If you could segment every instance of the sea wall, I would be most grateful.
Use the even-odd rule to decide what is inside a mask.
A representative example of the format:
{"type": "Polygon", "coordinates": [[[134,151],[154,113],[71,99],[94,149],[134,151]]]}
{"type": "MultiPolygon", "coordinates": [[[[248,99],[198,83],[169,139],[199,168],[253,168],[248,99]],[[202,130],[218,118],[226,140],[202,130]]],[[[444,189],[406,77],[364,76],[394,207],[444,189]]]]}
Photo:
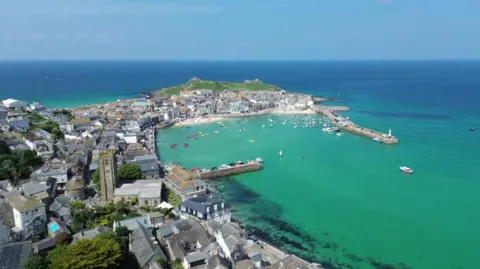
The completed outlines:
{"type": "Polygon", "coordinates": [[[202,180],[228,176],[237,174],[244,173],[261,170],[264,166],[260,163],[250,163],[248,164],[238,165],[234,167],[209,171],[199,173],[200,177],[202,180]]]}

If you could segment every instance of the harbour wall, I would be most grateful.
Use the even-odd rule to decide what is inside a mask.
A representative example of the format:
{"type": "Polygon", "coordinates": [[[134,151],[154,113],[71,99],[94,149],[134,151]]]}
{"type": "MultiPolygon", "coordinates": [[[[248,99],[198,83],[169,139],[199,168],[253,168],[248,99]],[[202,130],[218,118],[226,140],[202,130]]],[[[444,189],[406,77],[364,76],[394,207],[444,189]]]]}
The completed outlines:
{"type": "Polygon", "coordinates": [[[234,167],[215,170],[203,172],[199,172],[200,177],[202,180],[228,176],[237,174],[250,172],[255,171],[257,171],[263,169],[263,165],[260,163],[250,163],[246,164],[238,165],[234,167]]]}
{"type": "Polygon", "coordinates": [[[320,108],[319,112],[326,117],[337,127],[343,130],[359,135],[370,138],[379,138],[385,144],[397,144],[399,143],[398,139],[394,136],[388,136],[387,134],[383,133],[370,129],[359,126],[348,120],[343,120],[347,125],[339,124],[338,120],[339,116],[335,112],[335,110],[328,108],[324,107],[320,108]]]}

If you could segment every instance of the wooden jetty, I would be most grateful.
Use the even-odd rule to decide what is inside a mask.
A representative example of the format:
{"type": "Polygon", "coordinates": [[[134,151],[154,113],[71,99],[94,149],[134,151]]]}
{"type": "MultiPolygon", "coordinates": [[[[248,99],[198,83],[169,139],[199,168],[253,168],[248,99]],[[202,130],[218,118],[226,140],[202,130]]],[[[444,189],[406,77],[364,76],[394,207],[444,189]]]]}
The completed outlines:
{"type": "Polygon", "coordinates": [[[355,134],[367,137],[372,139],[376,139],[380,142],[387,144],[398,144],[399,142],[396,137],[391,135],[391,133],[387,134],[377,131],[359,126],[348,119],[340,116],[335,112],[340,111],[347,111],[351,110],[347,107],[339,107],[319,106],[316,111],[329,119],[332,123],[332,124],[341,129],[355,134]]]}
{"type": "Polygon", "coordinates": [[[222,168],[214,169],[206,171],[199,171],[198,173],[200,177],[202,180],[211,179],[222,177],[249,172],[256,171],[263,169],[263,165],[261,162],[255,161],[249,161],[249,162],[242,164],[237,164],[234,166],[222,168]]]}

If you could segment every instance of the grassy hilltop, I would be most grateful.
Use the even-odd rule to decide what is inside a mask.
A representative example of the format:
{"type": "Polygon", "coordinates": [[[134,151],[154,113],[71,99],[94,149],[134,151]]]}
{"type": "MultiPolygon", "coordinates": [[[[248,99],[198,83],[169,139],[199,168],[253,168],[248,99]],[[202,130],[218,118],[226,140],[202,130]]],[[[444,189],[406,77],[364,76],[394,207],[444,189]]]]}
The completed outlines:
{"type": "Polygon", "coordinates": [[[203,90],[207,90],[222,91],[226,90],[233,91],[279,91],[282,89],[280,87],[273,85],[264,83],[260,81],[242,82],[219,82],[211,80],[192,79],[184,84],[170,87],[155,91],[153,93],[154,96],[159,96],[180,95],[180,92],[184,91],[203,90]]]}

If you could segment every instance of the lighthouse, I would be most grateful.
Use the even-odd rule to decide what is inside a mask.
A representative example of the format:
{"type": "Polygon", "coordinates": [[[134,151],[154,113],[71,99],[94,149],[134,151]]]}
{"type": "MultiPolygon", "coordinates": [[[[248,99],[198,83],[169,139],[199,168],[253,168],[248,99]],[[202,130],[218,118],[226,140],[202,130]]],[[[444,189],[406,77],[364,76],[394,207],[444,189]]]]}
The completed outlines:
{"type": "Polygon", "coordinates": [[[392,136],[391,132],[391,128],[390,130],[389,128],[388,137],[391,137],[392,136]]]}

